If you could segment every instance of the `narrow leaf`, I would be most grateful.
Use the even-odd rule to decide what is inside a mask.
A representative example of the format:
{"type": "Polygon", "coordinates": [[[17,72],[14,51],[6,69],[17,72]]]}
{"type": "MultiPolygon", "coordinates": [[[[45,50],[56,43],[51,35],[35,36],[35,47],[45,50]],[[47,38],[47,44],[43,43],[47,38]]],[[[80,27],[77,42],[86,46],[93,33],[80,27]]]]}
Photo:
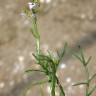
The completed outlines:
{"type": "Polygon", "coordinates": [[[82,60],[82,61],[84,65],[84,67],[86,63],[83,51],[82,47],[80,51],[80,52],[82,60]]]}
{"type": "Polygon", "coordinates": [[[89,79],[89,83],[90,82],[96,77],[96,73],[89,79]]]}
{"type": "Polygon", "coordinates": [[[60,91],[60,96],[64,96],[66,95],[61,92],[63,91],[60,91]]]}
{"type": "Polygon", "coordinates": [[[34,82],[33,81],[32,86],[40,85],[48,82],[48,80],[40,80],[42,81],[34,82]]]}
{"type": "Polygon", "coordinates": [[[78,54],[73,54],[73,56],[77,58],[81,63],[82,61],[82,60],[78,54]]]}
{"type": "Polygon", "coordinates": [[[29,70],[24,71],[28,73],[31,72],[35,71],[38,72],[45,72],[41,70],[31,69],[27,69],[29,70]]]}
{"type": "Polygon", "coordinates": [[[85,82],[80,82],[72,85],[73,86],[83,85],[87,85],[89,83],[85,82]]]}
{"type": "Polygon", "coordinates": [[[62,91],[60,91],[60,96],[65,96],[65,93],[62,91]]]}
{"type": "Polygon", "coordinates": [[[93,56],[90,56],[86,63],[86,67],[88,65],[92,57],[93,56]]]}
{"type": "Polygon", "coordinates": [[[59,51],[57,51],[57,54],[59,58],[59,63],[61,61],[65,54],[67,46],[67,43],[65,43],[63,48],[59,51]]]}
{"type": "Polygon", "coordinates": [[[92,94],[96,89],[96,84],[88,94],[88,96],[91,96],[92,94]]]}

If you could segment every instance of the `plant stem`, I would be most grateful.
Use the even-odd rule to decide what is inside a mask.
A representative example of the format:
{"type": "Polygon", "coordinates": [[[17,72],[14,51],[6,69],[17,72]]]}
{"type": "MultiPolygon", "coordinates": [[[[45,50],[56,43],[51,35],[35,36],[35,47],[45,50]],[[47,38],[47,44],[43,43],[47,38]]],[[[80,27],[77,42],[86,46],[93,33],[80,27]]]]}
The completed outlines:
{"type": "Polygon", "coordinates": [[[65,93],[62,86],[59,81],[57,76],[54,78],[56,78],[58,86],[59,86],[60,90],[63,95],[64,96],[65,96],[65,93]]]}
{"type": "Polygon", "coordinates": [[[88,83],[86,85],[86,96],[88,96],[89,88],[89,72],[87,67],[85,66],[84,66],[86,74],[86,78],[88,83]]]}
{"type": "Polygon", "coordinates": [[[51,86],[52,90],[51,88],[51,96],[55,96],[55,88],[56,84],[55,75],[52,76],[51,86]]]}
{"type": "Polygon", "coordinates": [[[40,36],[38,31],[37,22],[37,18],[35,16],[34,21],[35,32],[39,35],[38,36],[36,39],[36,50],[37,54],[40,54],[40,36]]]}
{"type": "Polygon", "coordinates": [[[40,54],[40,39],[36,39],[36,48],[37,54],[40,54]]]}

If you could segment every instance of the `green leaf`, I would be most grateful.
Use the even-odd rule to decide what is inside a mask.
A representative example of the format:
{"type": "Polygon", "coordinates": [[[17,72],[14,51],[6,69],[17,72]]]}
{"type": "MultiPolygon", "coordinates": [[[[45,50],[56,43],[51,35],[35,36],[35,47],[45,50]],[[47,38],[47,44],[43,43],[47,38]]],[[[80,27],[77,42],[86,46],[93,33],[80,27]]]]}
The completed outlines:
{"type": "Polygon", "coordinates": [[[48,82],[48,80],[40,80],[42,81],[34,82],[33,81],[32,86],[40,85],[48,82]]]}
{"type": "Polygon", "coordinates": [[[91,59],[91,55],[87,61],[86,62],[85,57],[83,51],[80,46],[80,52],[77,54],[73,54],[73,56],[74,56],[84,65],[82,66],[87,66],[89,63],[91,59]]]}
{"type": "Polygon", "coordinates": [[[63,92],[62,90],[64,89],[60,90],[60,96],[65,96],[64,90],[63,92]]]}
{"type": "Polygon", "coordinates": [[[45,72],[41,70],[31,69],[26,70],[25,72],[29,73],[34,71],[37,72],[45,72]]]}
{"type": "Polygon", "coordinates": [[[40,37],[40,35],[37,29],[37,25],[34,19],[32,21],[32,26],[31,31],[33,35],[36,39],[39,39],[40,37]]]}
{"type": "Polygon", "coordinates": [[[92,57],[91,55],[88,60],[86,62],[86,67],[88,65],[92,57]]]}
{"type": "Polygon", "coordinates": [[[84,65],[84,67],[86,63],[85,58],[83,51],[82,47],[81,49],[80,47],[80,53],[82,60],[82,61],[84,65]]]}
{"type": "Polygon", "coordinates": [[[33,28],[31,28],[32,35],[36,38],[39,38],[39,36],[37,32],[35,31],[34,26],[33,24],[33,28]]]}
{"type": "Polygon", "coordinates": [[[93,74],[91,78],[89,80],[90,83],[96,76],[96,72],[95,74],[93,74]]]}
{"type": "Polygon", "coordinates": [[[57,51],[57,52],[59,59],[59,63],[61,61],[65,54],[67,46],[67,43],[65,43],[63,48],[59,51],[57,51]]]}
{"type": "Polygon", "coordinates": [[[96,85],[95,85],[88,94],[88,96],[91,96],[92,94],[96,89],[96,85]]]}
{"type": "Polygon", "coordinates": [[[81,63],[82,61],[81,57],[77,54],[73,54],[73,56],[77,58],[81,63]]]}

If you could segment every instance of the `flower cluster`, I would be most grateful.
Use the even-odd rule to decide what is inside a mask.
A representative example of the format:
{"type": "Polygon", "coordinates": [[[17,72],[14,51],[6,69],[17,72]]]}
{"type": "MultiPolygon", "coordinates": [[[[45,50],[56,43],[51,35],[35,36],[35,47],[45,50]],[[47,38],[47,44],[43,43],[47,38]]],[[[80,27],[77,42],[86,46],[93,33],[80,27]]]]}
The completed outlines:
{"type": "Polygon", "coordinates": [[[39,3],[29,2],[28,1],[29,8],[30,10],[35,9],[39,7],[38,4],[39,3]]]}
{"type": "Polygon", "coordinates": [[[39,3],[37,2],[28,2],[28,6],[30,11],[32,11],[32,17],[36,17],[36,14],[39,7],[39,3]]]}

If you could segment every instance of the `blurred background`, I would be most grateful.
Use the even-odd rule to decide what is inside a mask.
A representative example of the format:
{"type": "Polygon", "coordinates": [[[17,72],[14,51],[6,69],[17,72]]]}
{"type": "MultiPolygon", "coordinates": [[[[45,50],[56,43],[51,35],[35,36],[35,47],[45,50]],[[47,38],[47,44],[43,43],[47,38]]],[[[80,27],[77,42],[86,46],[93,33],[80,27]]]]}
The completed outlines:
{"type": "MultiPolygon", "coordinates": [[[[34,39],[30,31],[31,23],[26,16],[22,16],[22,9],[26,6],[29,1],[27,0],[0,0],[0,96],[42,96],[41,93],[45,94],[44,96],[49,96],[50,90],[49,85],[47,84],[42,85],[38,86],[31,86],[32,82],[41,80],[45,78],[46,77],[42,74],[35,72],[34,72],[30,74],[25,73],[25,71],[29,68],[38,68],[40,67],[35,64],[32,54],[34,52],[35,44],[34,39]]],[[[86,57],[92,56],[92,59],[89,65],[90,75],[91,75],[96,72],[96,0],[41,0],[41,11],[38,17],[38,25],[41,36],[41,49],[45,52],[48,50],[55,52],[63,47],[65,41],[66,42],[68,43],[70,49],[74,51],[78,52],[78,45],[81,45],[84,50],[86,57]]],[[[84,86],[79,85],[81,86],[76,87],[72,86],[73,83],[79,81],[85,80],[85,76],[82,65],[77,59],[72,56],[71,51],[68,51],[67,54],[64,59],[59,66],[57,74],[59,78],[61,83],[65,90],[66,96],[84,96],[85,89],[84,86]]],[[[96,79],[92,82],[92,86],[96,83],[96,79]]],[[[58,88],[55,95],[58,96],[58,88]]],[[[96,90],[93,94],[93,96],[96,96],[96,90]]]]}

